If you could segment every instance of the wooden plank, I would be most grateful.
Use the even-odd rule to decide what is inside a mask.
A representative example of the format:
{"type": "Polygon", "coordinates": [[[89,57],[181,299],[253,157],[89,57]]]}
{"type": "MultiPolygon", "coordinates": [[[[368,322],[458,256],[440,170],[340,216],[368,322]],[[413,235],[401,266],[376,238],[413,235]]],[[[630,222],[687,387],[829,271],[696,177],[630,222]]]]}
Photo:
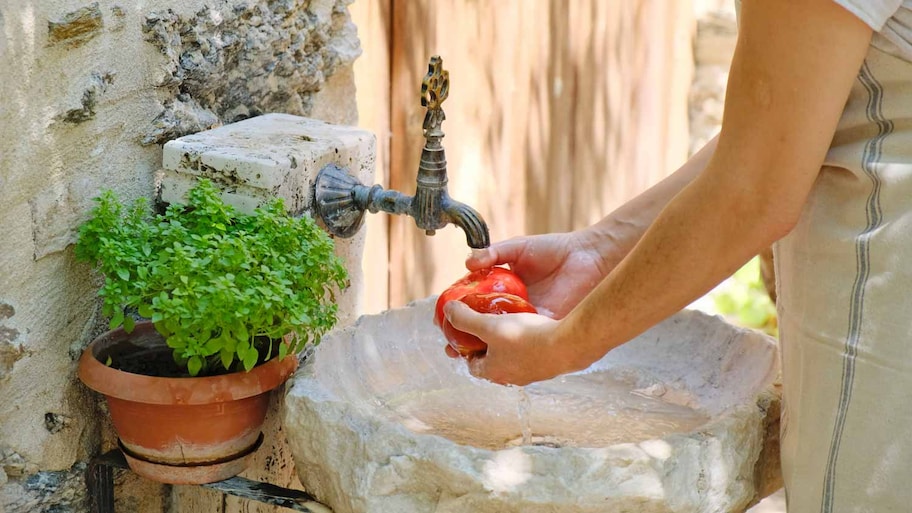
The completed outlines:
{"type": "Polygon", "coordinates": [[[223,481],[202,485],[225,494],[230,494],[245,499],[304,513],[332,513],[326,505],[315,500],[311,495],[302,491],[276,486],[271,484],[238,477],[234,477],[223,481]]]}
{"type": "Polygon", "coordinates": [[[114,482],[113,467],[125,468],[118,464],[126,465],[125,457],[118,451],[114,451],[120,456],[119,460],[113,455],[105,454],[88,465],[86,476],[86,485],[89,502],[89,512],[94,513],[114,513],[115,500],[114,495],[114,482]],[[113,464],[109,463],[109,458],[113,464]]]}
{"type": "MultiPolygon", "coordinates": [[[[419,103],[420,81],[426,68],[432,45],[432,35],[427,32],[435,29],[435,25],[431,23],[430,12],[435,6],[427,0],[393,0],[393,19],[391,57],[391,109],[390,113],[392,137],[390,147],[389,187],[410,195],[414,194],[418,163],[423,140],[420,133],[423,114],[419,103]]],[[[397,216],[389,219],[390,254],[389,289],[391,307],[402,306],[404,298],[414,297],[430,287],[431,283],[421,282],[422,277],[434,277],[433,259],[427,257],[430,246],[423,233],[419,232],[410,218],[397,216]]]]}
{"type": "MultiPolygon", "coordinates": [[[[393,0],[391,187],[411,195],[422,143],[418,88],[429,57],[439,53],[450,73],[450,95],[444,106],[450,195],[475,207],[487,221],[494,241],[517,235],[577,229],[593,223],[676,168],[687,156],[687,94],[691,77],[692,6],[690,0],[634,0],[610,3],[601,0],[468,2],[464,0],[393,0]]],[[[449,227],[428,238],[408,218],[390,219],[390,305],[395,307],[438,292],[464,272],[463,260],[468,250],[460,230],[449,227]]]]}

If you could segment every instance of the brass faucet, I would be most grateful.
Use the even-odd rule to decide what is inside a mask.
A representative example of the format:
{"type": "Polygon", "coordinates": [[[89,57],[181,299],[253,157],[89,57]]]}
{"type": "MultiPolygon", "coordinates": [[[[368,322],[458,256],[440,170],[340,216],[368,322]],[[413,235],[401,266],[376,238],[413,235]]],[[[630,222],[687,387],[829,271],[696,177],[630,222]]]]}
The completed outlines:
{"type": "Polygon", "coordinates": [[[476,210],[448,196],[445,152],[440,140],[444,137],[441,125],[446,116],[440,105],[449,95],[449,73],[442,68],[442,58],[434,55],[430,60],[427,73],[422,82],[421,103],[427,110],[423,124],[423,133],[426,141],[421,153],[415,196],[409,196],[394,190],[384,190],[381,185],[365,186],[356,178],[334,164],[329,164],[319,172],[315,183],[314,210],[332,234],[344,238],[353,236],[361,226],[365,211],[408,215],[414,218],[416,225],[429,235],[451,223],[461,228],[465,233],[468,245],[472,248],[484,248],[490,245],[488,226],[476,210]]]}

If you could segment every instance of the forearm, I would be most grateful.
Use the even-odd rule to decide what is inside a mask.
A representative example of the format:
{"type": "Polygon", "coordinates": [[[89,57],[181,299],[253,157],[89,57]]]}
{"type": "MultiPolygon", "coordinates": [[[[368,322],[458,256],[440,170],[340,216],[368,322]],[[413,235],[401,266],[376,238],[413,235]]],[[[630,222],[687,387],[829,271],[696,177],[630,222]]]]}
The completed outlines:
{"type": "Polygon", "coordinates": [[[760,250],[786,233],[791,225],[775,213],[761,189],[733,181],[720,183],[711,176],[701,176],[686,186],[661,213],[624,260],[568,315],[561,329],[565,331],[565,339],[580,345],[579,350],[571,352],[578,360],[570,365],[575,368],[584,368],[613,348],[629,340],[663,319],[685,307],[735,271],[760,250]]]}
{"type": "Polygon", "coordinates": [[[753,0],[744,2],[740,32],[728,86],[723,127],[715,150],[705,168],[671,200],[628,254],[588,296],[564,319],[558,339],[580,345],[578,367],[594,360],[682,308],[710,290],[759,251],[787,233],[797,221],[820,170],[852,84],[863,61],[871,35],[870,29],[840,6],[824,1],[753,0]],[[830,58],[836,50],[841,59],[830,58]]]}
{"type": "Polygon", "coordinates": [[[615,210],[597,223],[581,231],[583,238],[609,260],[605,267],[610,270],[629,253],[665,207],[676,195],[696,178],[708,164],[717,146],[718,136],[716,136],[672,174],[615,210]]]}

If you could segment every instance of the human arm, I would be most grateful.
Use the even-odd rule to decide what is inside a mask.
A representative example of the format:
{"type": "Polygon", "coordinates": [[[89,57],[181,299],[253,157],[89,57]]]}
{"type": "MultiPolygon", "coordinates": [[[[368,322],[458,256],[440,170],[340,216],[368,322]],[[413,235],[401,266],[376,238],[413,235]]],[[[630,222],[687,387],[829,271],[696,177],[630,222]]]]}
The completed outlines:
{"type": "Polygon", "coordinates": [[[675,172],[620,207],[592,226],[572,232],[517,237],[496,243],[487,249],[474,251],[465,264],[471,270],[505,264],[518,274],[528,288],[531,302],[547,315],[557,319],[565,317],[630,251],[667,203],[702,171],[712,156],[718,138],[716,136],[675,172]]]}
{"type": "Polygon", "coordinates": [[[743,0],[738,42],[730,75],[722,128],[716,149],[705,169],[672,199],[620,263],[561,321],[528,314],[493,316],[477,314],[454,302],[447,305],[446,315],[455,328],[477,335],[489,344],[486,356],[470,360],[471,372],[496,382],[522,384],[585,368],[606,353],[692,302],[733,272],[764,247],[788,233],[798,219],[824,159],[850,89],[865,56],[871,37],[871,28],[830,0],[743,0]]]}

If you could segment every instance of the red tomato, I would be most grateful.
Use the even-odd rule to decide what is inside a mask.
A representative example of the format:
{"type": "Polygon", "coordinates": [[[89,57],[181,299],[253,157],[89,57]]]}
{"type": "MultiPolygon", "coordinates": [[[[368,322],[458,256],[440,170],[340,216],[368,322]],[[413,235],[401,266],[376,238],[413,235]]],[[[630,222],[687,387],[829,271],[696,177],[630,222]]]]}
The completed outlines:
{"type": "Polygon", "coordinates": [[[495,292],[512,294],[528,301],[528,293],[525,285],[519,277],[510,270],[502,267],[491,267],[470,272],[454,283],[438,296],[434,321],[436,325],[441,326],[444,318],[443,307],[448,301],[457,300],[470,293],[481,294],[495,292]]]}
{"type": "MultiPolygon", "coordinates": [[[[459,299],[477,312],[492,314],[528,313],[537,313],[536,308],[524,298],[511,294],[499,292],[483,294],[468,294],[459,299]]],[[[487,345],[482,340],[475,336],[455,329],[448,321],[444,320],[442,329],[448,344],[462,356],[466,356],[482,354],[486,351],[487,345]]]]}

